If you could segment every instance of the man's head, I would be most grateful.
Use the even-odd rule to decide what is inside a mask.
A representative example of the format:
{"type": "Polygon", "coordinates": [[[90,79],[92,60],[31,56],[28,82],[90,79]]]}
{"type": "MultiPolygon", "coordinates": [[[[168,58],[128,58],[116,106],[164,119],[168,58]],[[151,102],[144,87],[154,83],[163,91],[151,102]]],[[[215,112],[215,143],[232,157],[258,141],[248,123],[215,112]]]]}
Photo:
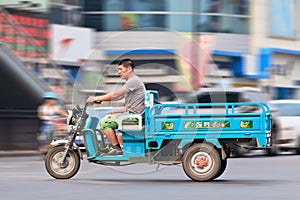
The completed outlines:
{"type": "Polygon", "coordinates": [[[126,79],[126,80],[131,77],[134,73],[134,63],[131,59],[127,58],[125,59],[123,59],[119,62],[118,67],[118,71],[119,75],[122,79],[126,79]]]}

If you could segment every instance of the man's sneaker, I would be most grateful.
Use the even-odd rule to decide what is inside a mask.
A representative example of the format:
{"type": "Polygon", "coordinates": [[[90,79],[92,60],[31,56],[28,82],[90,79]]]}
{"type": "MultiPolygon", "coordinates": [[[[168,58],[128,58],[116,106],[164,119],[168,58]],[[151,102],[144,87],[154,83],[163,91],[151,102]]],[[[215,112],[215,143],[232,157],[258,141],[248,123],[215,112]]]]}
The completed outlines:
{"type": "Polygon", "coordinates": [[[109,144],[107,145],[103,148],[104,147],[100,148],[100,152],[103,153],[107,153],[113,149],[113,147],[109,144]]]}
{"type": "Polygon", "coordinates": [[[107,155],[122,155],[123,153],[124,152],[120,149],[114,148],[111,147],[109,153],[108,151],[107,155]]]}

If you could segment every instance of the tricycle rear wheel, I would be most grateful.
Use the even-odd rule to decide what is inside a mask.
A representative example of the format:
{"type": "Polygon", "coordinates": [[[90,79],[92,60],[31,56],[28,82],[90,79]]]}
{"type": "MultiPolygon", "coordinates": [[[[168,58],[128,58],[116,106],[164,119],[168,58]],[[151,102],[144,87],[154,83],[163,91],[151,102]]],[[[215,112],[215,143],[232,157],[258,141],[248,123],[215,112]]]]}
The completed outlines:
{"type": "Polygon", "coordinates": [[[59,146],[52,148],[47,154],[45,160],[45,165],[46,169],[51,176],[57,179],[68,179],[74,176],[78,171],[80,167],[80,160],[79,156],[77,152],[73,150],[68,150],[66,158],[64,162],[62,161],[66,150],[67,149],[63,146],[59,146]]]}
{"type": "Polygon", "coordinates": [[[219,172],[218,173],[213,179],[215,179],[221,176],[224,172],[227,166],[227,158],[223,160],[221,160],[221,167],[219,172]]]}
{"type": "MultiPolygon", "coordinates": [[[[197,181],[209,181],[219,176],[219,173],[221,169],[221,158],[219,152],[211,145],[204,143],[200,144],[195,144],[190,147],[185,153],[183,157],[183,168],[187,176],[191,178],[192,180],[197,181]]],[[[225,166],[222,167],[226,167],[226,164],[225,166]]]]}

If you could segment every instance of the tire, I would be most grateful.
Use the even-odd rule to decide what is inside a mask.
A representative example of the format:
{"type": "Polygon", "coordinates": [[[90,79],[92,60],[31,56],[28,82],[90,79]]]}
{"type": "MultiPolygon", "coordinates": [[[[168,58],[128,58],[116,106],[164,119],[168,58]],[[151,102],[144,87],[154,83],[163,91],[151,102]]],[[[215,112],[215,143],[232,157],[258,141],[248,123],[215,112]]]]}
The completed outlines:
{"type": "Polygon", "coordinates": [[[299,155],[300,155],[300,136],[298,136],[298,143],[297,141],[298,145],[296,148],[296,154],[299,155]]]}
{"type": "Polygon", "coordinates": [[[219,173],[212,179],[215,179],[221,176],[224,172],[227,166],[227,157],[225,160],[221,160],[221,167],[219,173]]]}
{"type": "Polygon", "coordinates": [[[267,155],[270,156],[275,156],[279,154],[279,148],[277,146],[277,136],[278,128],[277,128],[278,126],[276,121],[274,121],[272,126],[271,145],[271,146],[266,149],[267,151],[267,155]]]}
{"type": "Polygon", "coordinates": [[[265,150],[267,150],[267,155],[270,156],[275,156],[279,154],[279,150],[277,146],[273,146],[269,147],[265,150]]]}
{"type": "Polygon", "coordinates": [[[78,171],[80,167],[80,160],[79,156],[77,152],[73,150],[68,151],[65,163],[60,163],[61,160],[65,152],[66,148],[63,146],[57,146],[59,147],[55,147],[48,152],[45,159],[45,166],[48,173],[53,177],[57,179],[68,179],[74,176],[78,171]]]}
{"type": "Polygon", "coordinates": [[[183,157],[183,167],[184,171],[188,177],[195,181],[209,181],[217,177],[218,176],[221,169],[221,157],[217,150],[211,145],[203,143],[201,144],[195,144],[190,147],[185,153],[183,157]],[[201,158],[205,158],[207,162],[206,161],[206,166],[203,167],[197,166],[197,159],[203,159],[201,158]]]}

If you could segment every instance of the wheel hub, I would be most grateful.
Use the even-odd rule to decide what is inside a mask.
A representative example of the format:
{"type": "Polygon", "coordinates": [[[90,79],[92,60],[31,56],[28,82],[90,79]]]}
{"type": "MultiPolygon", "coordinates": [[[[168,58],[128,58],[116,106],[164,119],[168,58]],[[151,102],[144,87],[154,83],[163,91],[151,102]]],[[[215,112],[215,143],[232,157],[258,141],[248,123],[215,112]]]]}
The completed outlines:
{"type": "Polygon", "coordinates": [[[68,160],[63,161],[65,162],[62,161],[58,162],[58,166],[63,169],[67,167],[69,164],[68,160]]]}
{"type": "Polygon", "coordinates": [[[208,153],[204,152],[198,152],[192,156],[191,161],[191,165],[193,169],[196,173],[204,174],[208,172],[211,169],[212,165],[212,159],[208,153]]]}
{"type": "Polygon", "coordinates": [[[58,174],[64,174],[68,171],[72,170],[73,169],[75,164],[74,163],[73,159],[71,159],[68,155],[63,161],[64,153],[65,152],[59,152],[52,158],[52,162],[51,166],[53,170],[54,171],[58,174]]]}
{"type": "Polygon", "coordinates": [[[200,156],[195,159],[195,164],[198,168],[203,169],[208,166],[208,159],[204,156],[200,156]]]}

